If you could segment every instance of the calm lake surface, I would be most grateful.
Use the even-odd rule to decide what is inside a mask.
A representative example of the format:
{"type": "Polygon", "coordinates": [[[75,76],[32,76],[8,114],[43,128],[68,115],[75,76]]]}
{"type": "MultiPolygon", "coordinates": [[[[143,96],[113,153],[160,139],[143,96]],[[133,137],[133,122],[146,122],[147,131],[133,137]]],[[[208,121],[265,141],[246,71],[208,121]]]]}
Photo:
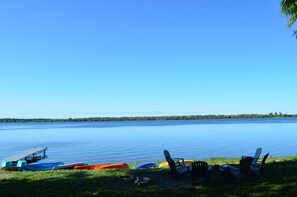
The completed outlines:
{"type": "Polygon", "coordinates": [[[164,160],[163,150],[168,149],[173,157],[182,157],[186,159],[203,159],[215,157],[239,157],[243,155],[253,155],[257,147],[263,147],[262,156],[268,152],[273,156],[280,156],[297,155],[297,119],[287,119],[251,119],[229,120],[204,120],[172,121],[136,121],[114,122],[84,122],[50,123],[0,123],[0,161],[9,156],[34,147],[48,147],[47,154],[48,158],[42,161],[62,161],[66,163],[77,162],[95,163],[118,162],[125,162],[129,163],[136,162],[159,161],[164,160]]]}

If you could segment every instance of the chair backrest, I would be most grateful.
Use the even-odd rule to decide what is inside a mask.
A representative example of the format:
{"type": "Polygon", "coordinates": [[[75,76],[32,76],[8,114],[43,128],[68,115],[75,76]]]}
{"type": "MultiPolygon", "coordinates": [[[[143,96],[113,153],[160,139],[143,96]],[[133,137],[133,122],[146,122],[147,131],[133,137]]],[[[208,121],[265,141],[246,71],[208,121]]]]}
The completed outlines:
{"type": "Polygon", "coordinates": [[[252,161],[253,161],[253,157],[242,157],[242,159],[240,161],[240,174],[247,174],[249,171],[252,161]]]}
{"type": "Polygon", "coordinates": [[[165,157],[171,158],[170,153],[169,155],[169,151],[165,150],[164,149],[164,153],[163,151],[165,158],[167,158],[165,157]]]}
{"type": "Polygon", "coordinates": [[[166,157],[165,157],[167,162],[168,162],[171,172],[172,173],[178,172],[177,171],[175,163],[172,158],[166,157]]]}
{"type": "Polygon", "coordinates": [[[169,153],[169,151],[165,150],[164,149],[164,153],[163,151],[166,161],[168,162],[171,172],[172,173],[173,173],[177,172],[175,163],[173,159],[171,157],[169,153]]]}
{"type": "Polygon", "coordinates": [[[196,177],[206,177],[208,173],[208,163],[203,161],[196,161],[191,164],[192,166],[192,175],[194,175],[196,177]]]}
{"type": "Polygon", "coordinates": [[[255,164],[257,163],[257,161],[259,158],[262,152],[262,148],[257,148],[255,154],[254,158],[252,163],[255,164]]]}
{"type": "Polygon", "coordinates": [[[267,158],[268,158],[269,154],[268,152],[263,158],[262,162],[259,169],[262,174],[262,170],[267,158]]]}

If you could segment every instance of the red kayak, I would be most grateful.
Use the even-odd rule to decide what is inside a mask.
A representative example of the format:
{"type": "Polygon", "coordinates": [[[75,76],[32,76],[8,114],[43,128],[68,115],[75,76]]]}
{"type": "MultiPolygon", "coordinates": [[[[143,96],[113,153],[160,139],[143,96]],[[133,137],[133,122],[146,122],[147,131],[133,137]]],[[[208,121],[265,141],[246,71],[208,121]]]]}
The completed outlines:
{"type": "Polygon", "coordinates": [[[54,169],[57,170],[71,170],[75,169],[76,166],[83,166],[87,165],[81,162],[78,163],[73,163],[61,165],[55,167],[54,169]]]}

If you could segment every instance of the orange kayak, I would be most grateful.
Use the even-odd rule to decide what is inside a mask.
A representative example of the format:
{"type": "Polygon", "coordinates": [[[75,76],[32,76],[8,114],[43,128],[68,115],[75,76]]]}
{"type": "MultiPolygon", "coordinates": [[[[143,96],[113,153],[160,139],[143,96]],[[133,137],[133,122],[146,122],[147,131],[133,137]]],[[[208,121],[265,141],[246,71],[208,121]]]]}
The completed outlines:
{"type": "Polygon", "coordinates": [[[124,163],[117,163],[115,164],[99,164],[89,165],[79,166],[75,166],[74,169],[85,170],[95,170],[112,169],[122,169],[129,168],[128,164],[124,163]]]}
{"type": "Polygon", "coordinates": [[[124,169],[129,168],[128,164],[126,163],[118,163],[114,164],[105,164],[96,166],[94,169],[95,170],[111,169],[124,169]]]}
{"type": "Polygon", "coordinates": [[[79,166],[75,166],[74,169],[85,170],[93,170],[97,167],[98,167],[106,165],[110,165],[108,164],[97,164],[93,165],[87,165],[79,166]]]}

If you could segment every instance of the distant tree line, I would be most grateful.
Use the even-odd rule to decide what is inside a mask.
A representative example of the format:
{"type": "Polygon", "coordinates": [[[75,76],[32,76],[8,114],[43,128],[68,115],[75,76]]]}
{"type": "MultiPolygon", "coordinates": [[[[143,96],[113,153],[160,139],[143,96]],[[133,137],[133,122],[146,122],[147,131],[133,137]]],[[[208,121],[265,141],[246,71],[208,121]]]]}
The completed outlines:
{"type": "Polygon", "coordinates": [[[99,117],[79,118],[57,119],[45,119],[41,118],[33,119],[22,119],[8,118],[4,118],[0,119],[0,122],[4,123],[13,122],[89,122],[110,121],[135,121],[156,120],[196,120],[217,119],[241,119],[262,118],[297,118],[297,114],[284,114],[280,112],[279,113],[275,112],[276,113],[262,114],[248,114],[226,115],[191,115],[185,116],[187,115],[181,116],[153,116],[131,117],[99,117]]]}

